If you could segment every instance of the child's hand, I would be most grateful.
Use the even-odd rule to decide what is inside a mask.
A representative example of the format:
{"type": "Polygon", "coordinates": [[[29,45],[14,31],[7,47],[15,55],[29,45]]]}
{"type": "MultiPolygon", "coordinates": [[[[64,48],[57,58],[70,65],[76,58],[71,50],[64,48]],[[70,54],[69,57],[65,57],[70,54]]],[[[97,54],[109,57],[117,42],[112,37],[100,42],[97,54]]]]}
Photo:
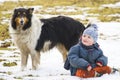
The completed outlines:
{"type": "Polygon", "coordinates": [[[96,64],[101,67],[103,66],[101,62],[97,62],[96,64]]]}
{"type": "Polygon", "coordinates": [[[90,65],[87,67],[87,71],[91,71],[92,67],[90,65]]]}

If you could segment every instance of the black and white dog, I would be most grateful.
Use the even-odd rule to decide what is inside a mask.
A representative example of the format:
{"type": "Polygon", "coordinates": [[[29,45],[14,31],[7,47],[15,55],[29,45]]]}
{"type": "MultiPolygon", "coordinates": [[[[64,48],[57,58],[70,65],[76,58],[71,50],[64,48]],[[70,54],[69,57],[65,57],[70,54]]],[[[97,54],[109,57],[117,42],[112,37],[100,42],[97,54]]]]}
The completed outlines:
{"type": "Polygon", "coordinates": [[[79,37],[80,37],[85,28],[83,24],[78,21],[75,20],[71,18],[63,16],[54,17],[47,19],[38,19],[33,13],[34,9],[32,8],[27,8],[29,9],[23,8],[18,8],[16,9],[15,9],[12,17],[11,22],[9,29],[11,37],[13,38],[14,42],[19,49],[20,49],[21,55],[21,67],[23,71],[25,67],[26,67],[28,58],[29,53],[30,54],[32,59],[32,69],[37,69],[38,65],[40,62],[40,52],[43,51],[43,52],[52,49],[53,47],[57,47],[60,52],[62,53],[63,59],[65,61],[67,54],[67,53],[71,46],[75,45],[79,41],[79,37]]]}

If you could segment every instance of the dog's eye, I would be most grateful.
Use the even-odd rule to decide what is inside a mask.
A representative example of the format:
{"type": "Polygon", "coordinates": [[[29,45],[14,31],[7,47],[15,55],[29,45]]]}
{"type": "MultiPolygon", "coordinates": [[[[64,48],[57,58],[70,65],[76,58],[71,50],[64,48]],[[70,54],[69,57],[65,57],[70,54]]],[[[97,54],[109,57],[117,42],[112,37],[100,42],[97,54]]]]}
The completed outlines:
{"type": "Polygon", "coordinates": [[[18,15],[20,15],[20,12],[18,12],[18,15]]]}
{"type": "Polygon", "coordinates": [[[27,15],[25,14],[27,13],[23,12],[24,15],[27,15]]]}

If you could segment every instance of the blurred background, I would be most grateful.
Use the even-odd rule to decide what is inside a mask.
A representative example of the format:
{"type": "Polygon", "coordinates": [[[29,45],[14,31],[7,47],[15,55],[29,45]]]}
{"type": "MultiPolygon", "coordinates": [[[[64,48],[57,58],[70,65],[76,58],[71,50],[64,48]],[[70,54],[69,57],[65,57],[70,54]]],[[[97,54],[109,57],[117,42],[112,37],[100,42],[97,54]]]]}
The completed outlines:
{"type": "Polygon", "coordinates": [[[27,8],[32,7],[35,9],[34,13],[40,18],[47,18],[55,16],[62,15],[68,16],[80,21],[81,22],[85,25],[91,20],[102,22],[111,22],[115,21],[116,22],[120,22],[120,1],[118,0],[0,0],[0,42],[1,40],[2,45],[0,45],[0,46],[5,47],[10,45],[10,43],[9,41],[5,43],[6,42],[2,42],[3,41],[10,38],[8,29],[9,25],[9,22],[12,16],[13,11],[14,9],[19,7],[23,7],[27,8]]]}

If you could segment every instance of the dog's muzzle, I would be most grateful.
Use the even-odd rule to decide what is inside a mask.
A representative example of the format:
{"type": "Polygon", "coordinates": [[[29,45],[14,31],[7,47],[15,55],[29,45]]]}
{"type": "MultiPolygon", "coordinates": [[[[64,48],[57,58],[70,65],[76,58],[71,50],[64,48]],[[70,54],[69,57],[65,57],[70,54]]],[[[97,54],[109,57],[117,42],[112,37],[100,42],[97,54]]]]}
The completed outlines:
{"type": "Polygon", "coordinates": [[[15,20],[17,26],[24,26],[25,22],[25,18],[21,17],[17,17],[15,20]]]}
{"type": "Polygon", "coordinates": [[[20,20],[20,24],[22,27],[25,23],[25,22],[24,18],[21,18],[20,20]]]}

